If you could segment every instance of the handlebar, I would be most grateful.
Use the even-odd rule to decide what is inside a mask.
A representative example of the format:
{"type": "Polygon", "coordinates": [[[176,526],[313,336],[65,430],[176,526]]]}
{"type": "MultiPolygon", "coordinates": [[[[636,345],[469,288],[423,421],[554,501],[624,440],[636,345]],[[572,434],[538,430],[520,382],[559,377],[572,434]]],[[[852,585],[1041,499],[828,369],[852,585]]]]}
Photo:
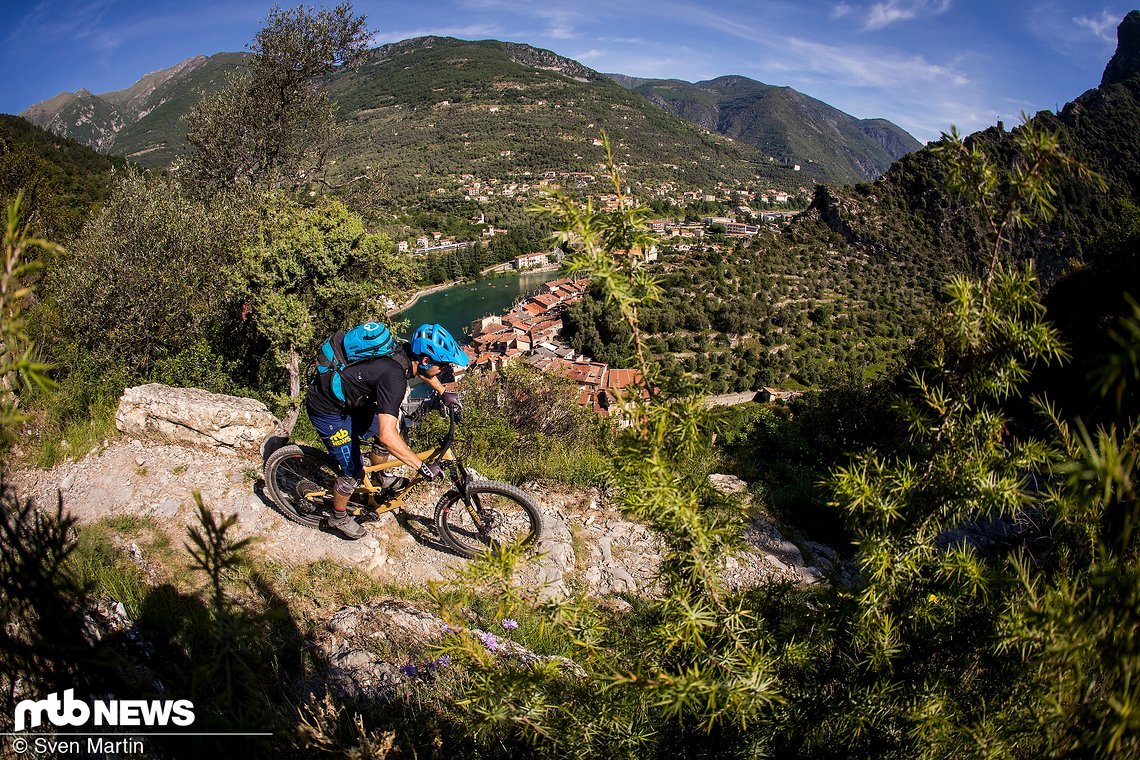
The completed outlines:
{"type": "Polygon", "coordinates": [[[440,395],[433,394],[432,396],[423,400],[411,411],[406,413],[401,421],[402,428],[409,429],[414,427],[424,416],[432,411],[438,410],[441,416],[448,420],[448,430],[442,435],[436,448],[436,452],[430,459],[434,462],[439,462],[444,452],[448,451],[455,441],[455,435],[457,426],[462,424],[462,408],[456,409],[443,405],[440,395]]]}

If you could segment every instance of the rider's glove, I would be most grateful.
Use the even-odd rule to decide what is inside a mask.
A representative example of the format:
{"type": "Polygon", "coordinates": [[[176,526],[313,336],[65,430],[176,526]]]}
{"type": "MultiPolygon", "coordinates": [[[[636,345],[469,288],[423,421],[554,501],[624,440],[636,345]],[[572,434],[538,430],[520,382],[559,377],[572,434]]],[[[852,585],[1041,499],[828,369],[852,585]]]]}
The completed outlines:
{"type": "Polygon", "coordinates": [[[453,411],[462,412],[463,407],[458,393],[450,391],[442,393],[441,399],[444,406],[453,411]]]}
{"type": "Polygon", "coordinates": [[[420,474],[428,481],[432,481],[441,476],[442,474],[442,470],[440,466],[433,463],[423,462],[419,470],[420,474]]]}

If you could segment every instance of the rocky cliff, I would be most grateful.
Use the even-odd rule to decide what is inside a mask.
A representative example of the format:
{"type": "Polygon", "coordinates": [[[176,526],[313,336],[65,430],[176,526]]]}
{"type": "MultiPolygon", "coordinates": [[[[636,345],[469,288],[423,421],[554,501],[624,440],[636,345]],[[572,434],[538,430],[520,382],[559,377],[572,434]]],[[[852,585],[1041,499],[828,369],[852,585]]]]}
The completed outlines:
{"type": "Polygon", "coordinates": [[[1115,54],[1106,67],[1101,82],[1101,87],[1116,83],[1122,82],[1140,73],[1140,11],[1134,10],[1127,14],[1118,28],[1118,47],[1115,54]]]}

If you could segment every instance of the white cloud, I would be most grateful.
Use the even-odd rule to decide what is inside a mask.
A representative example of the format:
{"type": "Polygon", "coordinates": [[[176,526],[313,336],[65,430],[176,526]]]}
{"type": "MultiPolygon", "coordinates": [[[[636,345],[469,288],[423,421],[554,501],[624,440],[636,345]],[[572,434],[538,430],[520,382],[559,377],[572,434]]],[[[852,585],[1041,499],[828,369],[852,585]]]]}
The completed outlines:
{"type": "Polygon", "coordinates": [[[714,12],[704,6],[685,3],[669,2],[662,0],[658,5],[658,13],[666,13],[676,19],[682,19],[687,24],[693,24],[751,42],[765,43],[772,41],[771,35],[763,33],[741,20],[743,17],[737,14],[726,15],[714,12]]]}
{"type": "Polygon", "coordinates": [[[951,5],[951,0],[886,0],[882,2],[875,2],[870,8],[865,26],[869,30],[875,30],[883,28],[897,22],[923,17],[938,15],[947,11],[951,5]]]}
{"type": "Polygon", "coordinates": [[[112,4],[110,0],[98,0],[90,3],[60,2],[42,2],[36,5],[19,23],[8,38],[9,42],[18,35],[34,36],[54,40],[65,40],[86,39],[98,34],[101,30],[104,19],[112,4]]]}
{"type": "Polygon", "coordinates": [[[493,13],[501,17],[520,21],[525,20],[536,21],[544,27],[537,33],[549,38],[559,40],[576,39],[580,37],[579,27],[592,19],[599,9],[583,8],[583,3],[572,0],[543,0],[540,4],[526,0],[460,0],[459,6],[466,11],[473,12],[493,13]]]}
{"type": "Polygon", "coordinates": [[[599,41],[616,43],[621,44],[646,45],[651,44],[645,39],[637,37],[598,37],[599,41]]]}
{"type": "Polygon", "coordinates": [[[855,7],[845,2],[840,2],[834,6],[831,16],[835,19],[841,18],[851,14],[856,10],[855,7]]]}
{"type": "Polygon", "coordinates": [[[1073,22],[1086,29],[1099,38],[1111,43],[1115,41],[1115,30],[1123,14],[1104,9],[1099,17],[1074,17],[1073,22]]]}
{"type": "Polygon", "coordinates": [[[815,72],[826,75],[829,79],[852,86],[871,87],[894,87],[904,84],[939,82],[960,86],[968,84],[968,78],[962,73],[927,61],[922,56],[880,51],[876,49],[829,45],[793,37],[787,41],[788,48],[797,54],[788,58],[792,63],[776,63],[775,66],[790,70],[815,72]]]}
{"type": "Polygon", "coordinates": [[[1072,6],[1052,0],[1034,7],[1027,17],[1027,24],[1030,31],[1054,51],[1063,55],[1076,63],[1088,65],[1090,59],[1096,62],[1092,69],[1103,69],[1103,65],[1116,45],[1115,29],[1125,14],[1106,9],[1098,15],[1091,12],[1086,16],[1074,17],[1072,6]]]}
{"type": "Polygon", "coordinates": [[[573,13],[556,10],[537,14],[548,23],[546,32],[552,39],[573,39],[578,36],[576,28],[577,21],[573,13]]]}
{"type": "Polygon", "coordinates": [[[608,51],[597,49],[596,48],[574,54],[569,57],[580,62],[586,62],[608,57],[609,53],[608,51]]]}
{"type": "Polygon", "coordinates": [[[975,83],[967,68],[969,61],[955,59],[945,62],[933,62],[922,55],[876,46],[833,45],[791,36],[779,47],[782,52],[758,61],[754,70],[760,79],[786,84],[859,118],[887,117],[922,141],[937,139],[939,131],[954,123],[972,130],[988,124],[997,111],[988,104],[985,83],[975,83]]]}

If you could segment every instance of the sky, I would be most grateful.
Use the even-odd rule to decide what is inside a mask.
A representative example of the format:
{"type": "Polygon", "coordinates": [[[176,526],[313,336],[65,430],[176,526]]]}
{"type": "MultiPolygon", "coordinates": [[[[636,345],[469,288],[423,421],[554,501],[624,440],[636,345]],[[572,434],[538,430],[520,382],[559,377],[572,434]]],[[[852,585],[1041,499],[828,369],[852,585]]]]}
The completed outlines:
{"type": "MultiPolygon", "coordinates": [[[[553,51],[602,72],[697,81],[733,74],[802,91],[858,118],[888,118],[925,143],[955,124],[965,134],[1003,121],[1008,125],[1020,124],[1020,114],[1057,109],[1097,84],[1116,46],[1116,28],[1131,6],[1087,0],[598,0],[354,0],[354,11],[367,17],[375,45],[428,34],[522,42],[553,51]]],[[[60,92],[85,88],[98,94],[128,87],[143,75],[196,55],[245,50],[274,3],[261,0],[8,0],[0,47],[0,112],[17,113],[60,92]]]]}

